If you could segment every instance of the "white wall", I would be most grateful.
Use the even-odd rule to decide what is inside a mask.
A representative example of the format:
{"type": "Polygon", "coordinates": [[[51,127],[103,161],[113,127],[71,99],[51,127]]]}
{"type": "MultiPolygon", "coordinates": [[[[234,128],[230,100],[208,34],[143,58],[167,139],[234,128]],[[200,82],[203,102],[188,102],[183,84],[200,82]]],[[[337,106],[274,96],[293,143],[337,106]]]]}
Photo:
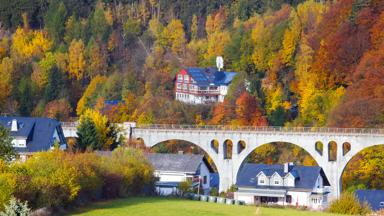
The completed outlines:
{"type": "Polygon", "coordinates": [[[210,174],[209,170],[204,162],[203,161],[200,167],[200,175],[202,180],[203,180],[205,175],[207,180],[206,183],[205,185],[204,182],[203,182],[202,188],[205,190],[210,189],[210,174]]]}
{"type": "Polygon", "coordinates": [[[16,138],[12,140],[13,147],[18,147],[25,148],[26,146],[26,139],[20,138],[16,138]]]}

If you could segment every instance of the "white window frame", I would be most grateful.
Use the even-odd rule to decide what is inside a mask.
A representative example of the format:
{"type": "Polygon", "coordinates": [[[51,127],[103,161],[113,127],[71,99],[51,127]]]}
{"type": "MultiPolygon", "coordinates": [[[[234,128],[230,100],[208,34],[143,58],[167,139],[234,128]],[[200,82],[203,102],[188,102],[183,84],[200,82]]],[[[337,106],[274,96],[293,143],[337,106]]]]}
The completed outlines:
{"type": "Polygon", "coordinates": [[[182,88],[182,84],[178,83],[177,84],[176,88],[179,90],[183,89],[182,88]]]}
{"type": "Polygon", "coordinates": [[[188,75],[184,75],[184,82],[188,83],[189,81],[189,76],[188,75]]]}
{"type": "Polygon", "coordinates": [[[181,82],[183,81],[183,76],[184,75],[180,74],[178,76],[178,81],[181,82]]]}

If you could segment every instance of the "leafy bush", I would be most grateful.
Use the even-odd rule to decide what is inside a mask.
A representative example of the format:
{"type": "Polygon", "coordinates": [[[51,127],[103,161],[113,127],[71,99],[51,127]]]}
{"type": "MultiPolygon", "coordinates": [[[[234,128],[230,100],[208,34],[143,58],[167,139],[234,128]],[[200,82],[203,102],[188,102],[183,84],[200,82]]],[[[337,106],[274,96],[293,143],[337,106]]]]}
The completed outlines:
{"type": "Polygon", "coordinates": [[[55,208],[65,207],[76,202],[92,200],[103,198],[110,198],[123,197],[143,193],[145,187],[153,185],[153,173],[152,168],[146,160],[143,160],[144,156],[142,153],[136,150],[119,148],[109,156],[105,157],[92,153],[82,153],[76,154],[70,153],[66,153],[60,150],[54,150],[50,152],[44,152],[38,153],[24,163],[14,163],[10,165],[5,165],[0,162],[0,205],[8,202],[12,195],[22,200],[27,200],[33,209],[44,207],[55,208]]]}
{"type": "Polygon", "coordinates": [[[367,203],[361,204],[360,203],[354,194],[355,193],[345,192],[340,197],[340,198],[336,200],[331,203],[329,208],[329,212],[334,213],[344,214],[357,215],[365,215],[369,213],[371,211],[369,206],[367,203]]]}
{"type": "Polygon", "coordinates": [[[215,186],[214,188],[211,188],[210,193],[211,196],[218,196],[219,194],[218,190],[215,186]]]}
{"type": "Polygon", "coordinates": [[[28,207],[28,203],[26,202],[22,202],[19,200],[13,197],[12,197],[7,205],[5,205],[5,208],[4,212],[0,212],[0,216],[27,216],[30,214],[30,210],[28,207]]]}
{"type": "Polygon", "coordinates": [[[191,180],[185,180],[187,181],[180,182],[179,186],[178,187],[178,188],[180,192],[180,196],[184,196],[184,194],[185,194],[192,191],[192,184],[191,180]]]}

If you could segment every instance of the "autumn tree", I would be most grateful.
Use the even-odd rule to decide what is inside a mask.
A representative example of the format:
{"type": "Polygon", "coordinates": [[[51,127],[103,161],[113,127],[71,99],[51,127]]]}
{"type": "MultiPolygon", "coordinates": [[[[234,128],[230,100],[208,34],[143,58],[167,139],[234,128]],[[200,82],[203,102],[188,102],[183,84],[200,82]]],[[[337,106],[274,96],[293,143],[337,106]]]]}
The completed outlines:
{"type": "Polygon", "coordinates": [[[44,115],[45,116],[51,118],[56,119],[59,121],[67,121],[69,118],[72,111],[72,109],[70,105],[67,100],[63,98],[64,99],[54,100],[46,104],[48,105],[45,106],[44,115]]]}
{"type": "Polygon", "coordinates": [[[84,121],[84,122],[88,121],[89,118],[92,123],[93,123],[96,130],[97,137],[97,141],[96,145],[92,146],[91,144],[92,149],[94,150],[98,149],[99,150],[112,150],[117,147],[120,143],[121,142],[120,138],[123,138],[117,136],[118,131],[116,127],[112,124],[110,122],[107,117],[103,115],[99,112],[94,110],[88,109],[80,116],[80,122],[84,121]]]}
{"type": "Polygon", "coordinates": [[[0,107],[3,108],[6,103],[7,99],[8,99],[12,92],[12,77],[14,73],[14,68],[12,59],[11,59],[7,57],[2,59],[0,66],[0,78],[1,76],[0,83],[0,107]]]}
{"type": "Polygon", "coordinates": [[[91,78],[91,79],[98,75],[105,75],[107,70],[108,65],[107,62],[107,54],[104,47],[100,46],[104,44],[98,45],[100,44],[93,40],[91,40],[88,45],[87,51],[88,57],[88,61],[89,63],[87,67],[87,76],[91,78]]]}
{"type": "Polygon", "coordinates": [[[250,125],[255,126],[266,126],[267,124],[266,120],[262,113],[259,109],[259,105],[256,99],[247,92],[243,92],[240,97],[236,100],[236,123],[240,125],[246,126],[250,125]]]}
{"type": "Polygon", "coordinates": [[[174,19],[167,25],[162,34],[163,34],[168,43],[168,45],[173,53],[179,55],[184,55],[186,43],[184,28],[182,23],[181,20],[175,19],[174,19]]]}
{"type": "Polygon", "coordinates": [[[107,80],[105,76],[96,76],[96,77],[92,79],[90,84],[88,86],[80,100],[79,100],[77,105],[76,112],[79,116],[80,115],[88,108],[92,108],[95,105],[98,93],[97,91],[104,83],[107,80]]]}
{"type": "Polygon", "coordinates": [[[77,80],[82,80],[85,76],[86,63],[85,54],[85,48],[82,40],[77,40],[73,39],[69,47],[68,54],[68,72],[70,76],[71,77],[77,80]]]}

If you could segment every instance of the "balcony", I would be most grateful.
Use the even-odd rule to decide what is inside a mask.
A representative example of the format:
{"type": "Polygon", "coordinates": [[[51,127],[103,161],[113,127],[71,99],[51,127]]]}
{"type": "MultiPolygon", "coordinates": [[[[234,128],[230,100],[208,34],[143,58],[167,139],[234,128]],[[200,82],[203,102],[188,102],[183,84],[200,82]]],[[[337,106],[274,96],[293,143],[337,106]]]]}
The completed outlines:
{"type": "Polygon", "coordinates": [[[326,186],[327,187],[319,188],[315,188],[313,191],[313,193],[322,194],[326,193],[330,193],[330,187],[326,186]]]}

